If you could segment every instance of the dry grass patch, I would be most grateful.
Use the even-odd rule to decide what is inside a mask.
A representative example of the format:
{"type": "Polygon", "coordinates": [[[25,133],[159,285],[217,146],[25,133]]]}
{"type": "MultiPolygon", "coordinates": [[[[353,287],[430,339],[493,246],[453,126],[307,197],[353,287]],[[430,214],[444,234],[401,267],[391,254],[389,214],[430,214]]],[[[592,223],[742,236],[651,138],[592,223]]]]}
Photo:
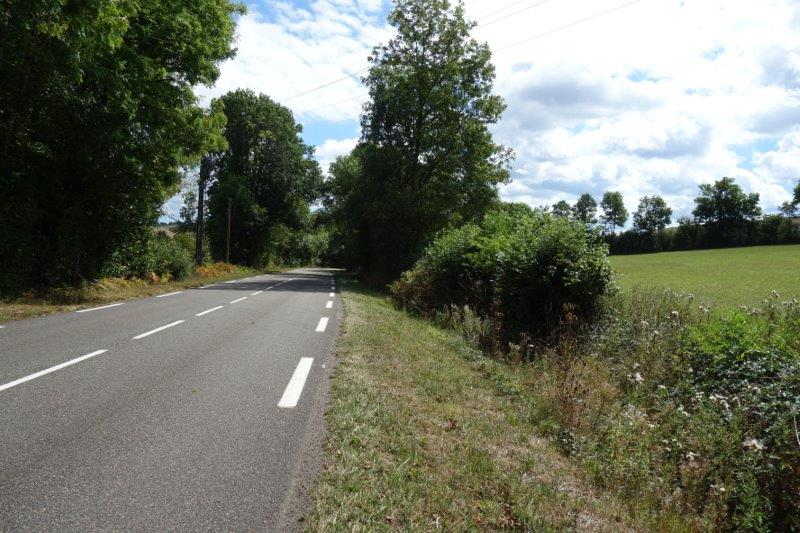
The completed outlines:
{"type": "Polygon", "coordinates": [[[578,469],[562,456],[551,443],[537,436],[528,415],[535,400],[526,395],[525,365],[502,365],[483,356],[455,334],[393,309],[386,299],[345,284],[343,293],[347,314],[338,348],[338,364],[332,384],[332,399],[327,418],[329,429],[326,447],[328,458],[316,491],[314,507],[306,523],[309,531],[444,530],[553,530],[618,531],[653,528],[652,517],[633,517],[630,505],[588,486],[578,469]]]}
{"type": "Polygon", "coordinates": [[[8,321],[35,317],[60,312],[74,311],[81,308],[129,299],[146,297],[199,286],[215,282],[251,276],[263,272],[243,267],[222,263],[215,263],[197,268],[194,274],[182,280],[172,280],[152,275],[150,279],[105,278],[81,287],[68,287],[51,289],[42,294],[27,293],[18,298],[7,300],[0,300],[0,323],[8,321]]]}

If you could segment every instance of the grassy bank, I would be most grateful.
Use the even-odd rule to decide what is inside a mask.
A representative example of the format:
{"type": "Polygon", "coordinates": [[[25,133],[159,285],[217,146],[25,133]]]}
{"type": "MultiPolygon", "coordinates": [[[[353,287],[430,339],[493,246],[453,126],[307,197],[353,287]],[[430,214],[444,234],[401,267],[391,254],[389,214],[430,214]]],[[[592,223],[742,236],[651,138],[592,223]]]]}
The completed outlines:
{"type": "Polygon", "coordinates": [[[163,280],[156,277],[149,280],[140,279],[106,278],[82,287],[68,287],[49,290],[42,294],[28,294],[15,299],[0,300],[0,323],[15,320],[40,316],[60,312],[73,311],[82,308],[118,301],[151,296],[203,285],[215,282],[251,276],[263,272],[252,269],[220,263],[199,267],[191,276],[180,280],[163,280]]]}
{"type": "Polygon", "coordinates": [[[611,256],[610,260],[618,276],[620,285],[625,289],[669,289],[692,293],[706,303],[716,305],[755,305],[774,290],[785,297],[800,297],[800,245],[783,245],[660,253],[652,254],[611,256]]]}
{"type": "Polygon", "coordinates": [[[681,530],[689,526],[678,516],[669,512],[653,513],[646,500],[620,499],[609,490],[601,490],[587,482],[588,476],[537,431],[542,419],[537,388],[532,386],[539,378],[530,365],[500,362],[487,358],[456,334],[394,309],[386,298],[346,285],[343,294],[347,315],[338,347],[338,364],[332,384],[332,402],[328,414],[327,463],[321,476],[307,525],[310,531],[434,530],[502,529],[612,531],[660,529],[681,530]]]}

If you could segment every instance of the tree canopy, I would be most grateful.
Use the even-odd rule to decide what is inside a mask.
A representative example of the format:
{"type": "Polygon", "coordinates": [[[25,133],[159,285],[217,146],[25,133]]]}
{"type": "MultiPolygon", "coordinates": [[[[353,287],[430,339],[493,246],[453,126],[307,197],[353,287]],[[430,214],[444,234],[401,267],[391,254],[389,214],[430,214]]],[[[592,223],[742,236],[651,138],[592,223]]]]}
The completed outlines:
{"type": "Polygon", "coordinates": [[[693,214],[700,223],[709,223],[722,226],[729,226],[736,225],[742,222],[752,220],[761,214],[761,210],[759,206],[759,193],[745,194],[733,178],[724,177],[713,184],[703,184],[699,186],[700,194],[695,200],[695,207],[693,214]]]}
{"type": "Polygon", "coordinates": [[[552,205],[552,214],[559,217],[568,218],[572,215],[572,208],[568,202],[564,200],[561,200],[552,205]]]}
{"type": "Polygon", "coordinates": [[[634,230],[643,233],[652,235],[662,230],[671,223],[672,209],[668,207],[663,198],[654,194],[653,196],[645,196],[641,198],[637,210],[634,214],[634,230]]]}
{"type": "Polygon", "coordinates": [[[508,179],[507,163],[511,152],[493,142],[488,126],[498,120],[505,106],[501,98],[491,93],[495,74],[488,46],[472,39],[469,34],[474,24],[466,21],[461,3],[453,6],[446,0],[398,0],[388,19],[397,33],[386,45],[375,48],[370,58],[371,68],[364,81],[370,97],[362,116],[362,138],[351,159],[340,160],[331,170],[334,191],[340,229],[359,249],[350,255],[359,264],[351,265],[381,281],[389,281],[410,266],[437,232],[448,226],[479,218],[489,206],[497,202],[496,185],[508,179]]]}
{"type": "Polygon", "coordinates": [[[597,221],[596,215],[597,207],[597,202],[590,194],[586,193],[580,196],[573,208],[573,215],[575,219],[588,224],[595,224],[597,221]]]}
{"type": "Polygon", "coordinates": [[[4,192],[0,205],[0,291],[15,287],[71,282],[94,277],[111,255],[147,237],[163,200],[177,189],[180,166],[193,161],[200,153],[221,143],[221,117],[203,112],[195,103],[192,85],[213,83],[218,75],[217,63],[233,55],[234,14],[242,9],[228,0],[93,0],[69,3],[59,0],[28,0],[5,3],[0,21],[0,184],[4,192]]]}
{"type": "Polygon", "coordinates": [[[258,95],[248,90],[236,90],[212,102],[212,108],[226,117],[225,136],[228,148],[213,155],[215,182],[210,189],[209,216],[209,228],[213,255],[218,258],[226,258],[227,210],[230,201],[232,214],[231,235],[231,262],[257,266],[281,261],[282,248],[288,246],[291,231],[301,229],[308,223],[311,203],[318,197],[322,179],[318,164],[313,158],[313,147],[306,145],[300,135],[302,127],[296,123],[290,110],[264,95],[258,95]]]}
{"type": "Polygon", "coordinates": [[[601,203],[602,214],[601,215],[601,221],[606,229],[606,231],[614,232],[615,228],[624,226],[628,219],[628,212],[624,204],[623,198],[621,192],[609,191],[604,193],[601,203]]]}

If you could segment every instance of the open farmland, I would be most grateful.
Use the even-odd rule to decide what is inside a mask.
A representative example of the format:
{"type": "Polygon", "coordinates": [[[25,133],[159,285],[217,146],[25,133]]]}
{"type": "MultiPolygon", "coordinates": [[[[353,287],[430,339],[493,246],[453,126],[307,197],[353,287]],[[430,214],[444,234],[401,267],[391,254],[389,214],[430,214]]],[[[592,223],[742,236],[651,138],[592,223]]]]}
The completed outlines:
{"type": "Polygon", "coordinates": [[[624,289],[643,288],[666,288],[695,294],[701,301],[716,305],[749,305],[759,302],[775,289],[783,298],[800,297],[800,245],[790,245],[684,251],[650,254],[611,256],[611,262],[618,276],[619,285],[624,289]]]}

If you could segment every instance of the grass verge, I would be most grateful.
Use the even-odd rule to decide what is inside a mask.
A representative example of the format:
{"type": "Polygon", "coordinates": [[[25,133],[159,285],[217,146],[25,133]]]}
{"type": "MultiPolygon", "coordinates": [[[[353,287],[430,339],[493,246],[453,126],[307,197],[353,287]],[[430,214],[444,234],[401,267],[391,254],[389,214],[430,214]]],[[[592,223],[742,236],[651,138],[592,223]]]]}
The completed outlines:
{"type": "Polygon", "coordinates": [[[532,376],[526,365],[501,363],[484,356],[457,334],[393,309],[387,299],[346,283],[343,293],[346,317],[337,349],[338,362],[332,384],[326,447],[327,462],[322,471],[307,524],[308,531],[439,530],[491,529],[615,531],[654,529],[683,530],[680,518],[672,515],[653,516],[633,501],[623,501],[590,485],[578,467],[570,462],[548,441],[537,436],[535,425],[537,401],[529,393],[532,376]]]}
{"type": "Polygon", "coordinates": [[[30,294],[17,298],[0,301],[0,323],[9,321],[36,317],[54,313],[72,311],[86,307],[124,300],[146,297],[199,286],[211,283],[250,276],[262,273],[277,272],[281,270],[258,270],[220,263],[200,267],[193,275],[181,280],[153,281],[140,279],[106,278],[82,287],[71,287],[52,289],[43,294],[30,294]]]}

